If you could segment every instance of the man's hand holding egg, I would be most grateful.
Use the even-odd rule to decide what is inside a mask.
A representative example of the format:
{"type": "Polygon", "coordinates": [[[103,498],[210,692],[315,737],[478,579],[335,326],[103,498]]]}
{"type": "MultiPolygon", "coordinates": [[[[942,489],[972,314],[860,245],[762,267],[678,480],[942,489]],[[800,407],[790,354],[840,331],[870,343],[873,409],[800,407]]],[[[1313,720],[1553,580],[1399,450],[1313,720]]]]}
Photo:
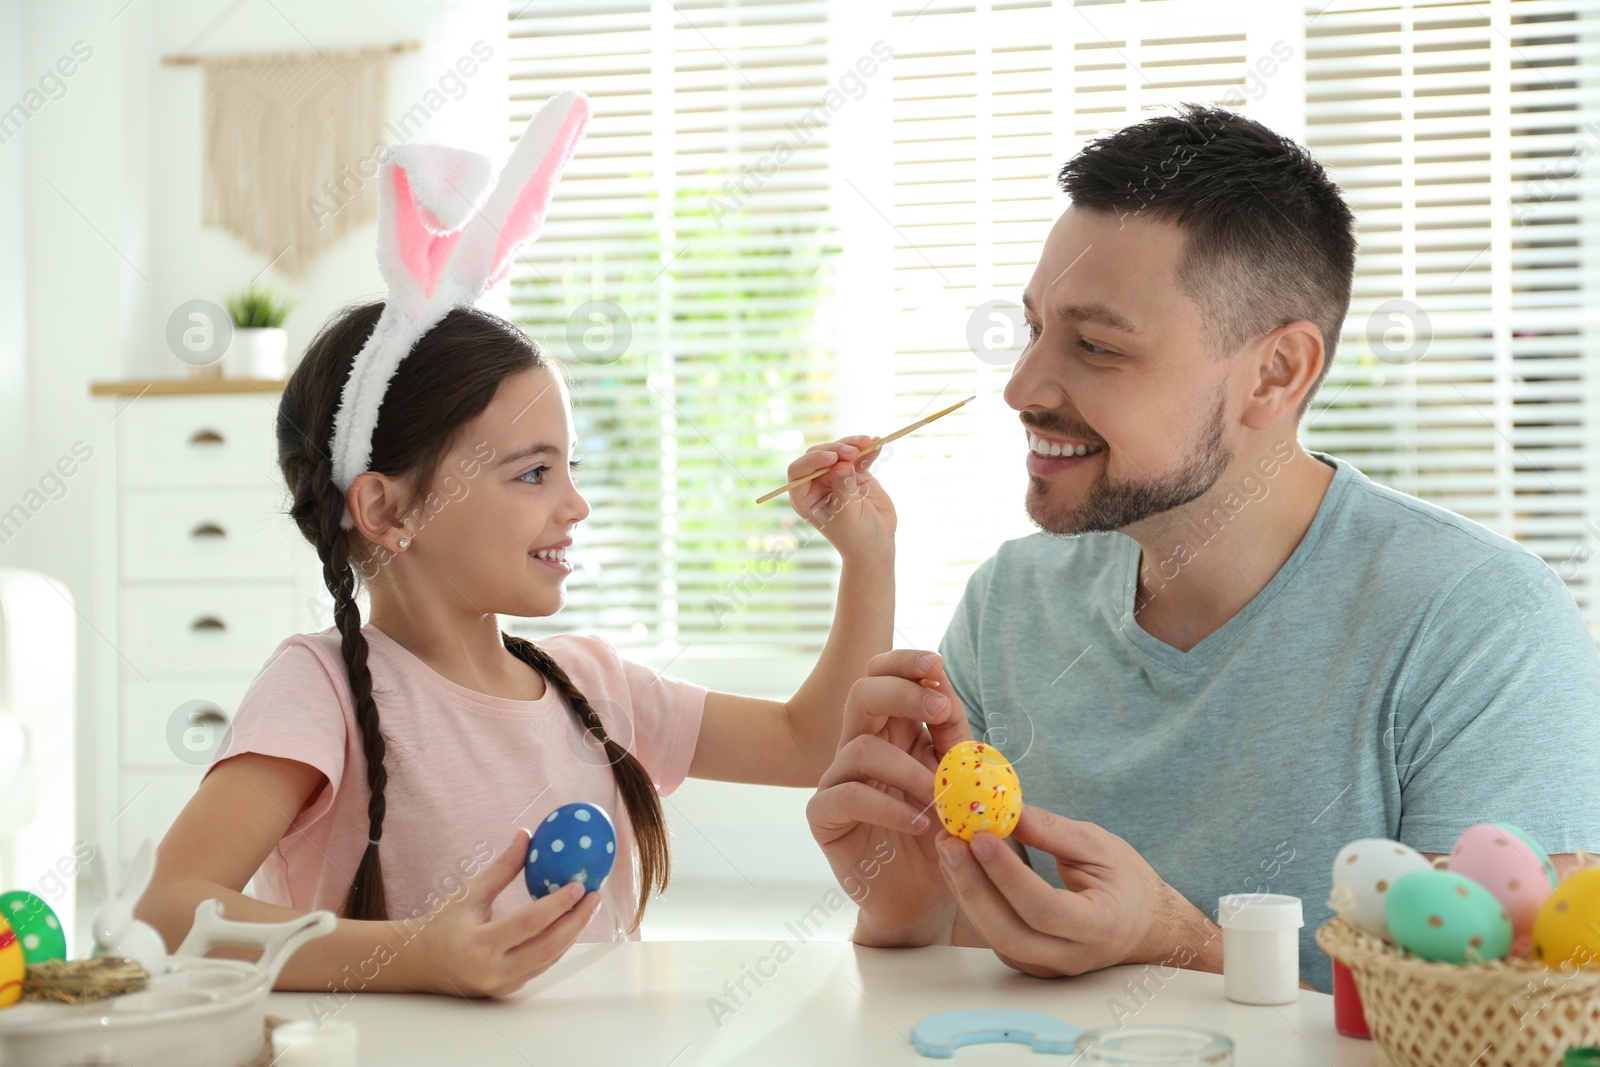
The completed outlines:
{"type": "MultiPolygon", "coordinates": [[[[936,771],[935,806],[948,836],[938,842],[944,876],[970,925],[1010,967],[1041,977],[1076,974],[1123,962],[1169,958],[1190,932],[1205,929],[1204,917],[1161,880],[1127,843],[1093,824],[1069,820],[1038,808],[1025,808],[1016,768],[992,745],[971,740],[949,748],[936,771]],[[1054,856],[1064,889],[1050,885],[1014,850],[1000,842],[1014,833],[1017,841],[1054,856]]],[[[1186,962],[1199,963],[1196,952],[1186,962]]]]}
{"type": "Polygon", "coordinates": [[[872,659],[865,676],[854,682],[846,701],[840,746],[806,809],[811,831],[841,884],[860,882],[863,864],[878,862],[857,901],[860,908],[854,939],[860,944],[884,947],[938,944],[951,930],[956,908],[940,877],[934,820],[935,770],[942,755],[971,736],[964,708],[952,689],[937,653],[898,648],[872,659]]]}
{"type": "Polygon", "coordinates": [[[1221,971],[1220,938],[1211,937],[1207,918],[1166,883],[1126,841],[1093,823],[1071,820],[1038,807],[1023,805],[1010,838],[1053,858],[1064,889],[1048,883],[1020,856],[989,830],[976,831],[970,844],[949,835],[939,842],[944,876],[972,928],[1007,966],[1041,978],[1075,975],[1119,964],[1162,961],[1175,966],[1221,971]]]}
{"type": "Polygon", "coordinates": [[[1023,805],[1017,772],[992,746],[973,742],[963,707],[935,653],[901,649],[877,656],[849,693],[840,748],[806,810],[812,831],[840,882],[858,880],[861,863],[893,851],[864,886],[854,941],[881,947],[940,943],[957,919],[957,901],[972,933],[1011,967],[1040,977],[1076,974],[1124,962],[1157,962],[1220,972],[1221,942],[1205,916],[1160,878],[1129,844],[1103,828],[1023,805]],[[1054,858],[1065,890],[1046,883],[994,830],[1054,858]],[[929,812],[937,808],[945,829],[934,828],[929,812]]]}

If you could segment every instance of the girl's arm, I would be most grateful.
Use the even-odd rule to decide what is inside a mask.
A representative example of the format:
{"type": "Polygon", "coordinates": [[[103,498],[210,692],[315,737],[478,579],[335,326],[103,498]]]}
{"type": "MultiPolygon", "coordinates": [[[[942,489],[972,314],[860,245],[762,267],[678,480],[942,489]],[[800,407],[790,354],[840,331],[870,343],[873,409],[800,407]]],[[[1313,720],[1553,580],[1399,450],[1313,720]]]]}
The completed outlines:
{"type": "MultiPolygon", "coordinates": [[[[224,917],[239,921],[279,922],[305,913],[256,900],[239,892],[287,831],[294,818],[327,781],[321,772],[301,762],[250,753],[226,760],[203,781],[159,845],[153,879],[134,914],[158,929],[171,952],[189,932],[197,904],[210,897],[222,901],[224,917]]],[[[397,950],[401,944],[390,923],[339,921],[334,934],[308,942],[285,964],[276,987],[282,989],[320,989],[348,963],[360,960],[382,944],[397,950]]],[[[374,979],[373,989],[401,992],[410,985],[402,957],[374,979]]],[[[214,955],[252,960],[258,953],[250,950],[219,949],[214,955]]]]}
{"type": "Polygon", "coordinates": [[[844,702],[853,683],[866,674],[869,660],[892,647],[895,604],[894,545],[895,514],[886,492],[867,470],[880,453],[857,455],[874,438],[861,436],[813,448],[789,466],[790,480],[819,468],[831,466],[832,471],[791,492],[791,505],[839,549],[843,561],[835,616],[821,656],[806,680],[786,703],[712,691],[707,697],[689,776],[761,784],[814,787],[834,759],[842,731],[844,702]]]}
{"type": "MultiPolygon", "coordinates": [[[[469,996],[497,996],[514,991],[559,958],[583,931],[599,900],[598,893],[582,897],[582,886],[572,885],[497,920],[488,921],[490,903],[502,887],[521,873],[528,837],[520,830],[509,847],[449,902],[423,918],[396,922],[340,919],[333,934],[306,942],[286,963],[274,989],[325,992],[429,992],[469,996]]],[[[308,764],[249,752],[224,761],[208,775],[160,844],[151,884],[135,909],[135,916],[157,928],[171,952],[189,932],[197,904],[211,897],[221,901],[226,919],[277,923],[307,913],[257,900],[239,892],[327,779],[308,764]]],[[[208,955],[253,960],[259,953],[253,950],[218,948],[208,955]]]]}

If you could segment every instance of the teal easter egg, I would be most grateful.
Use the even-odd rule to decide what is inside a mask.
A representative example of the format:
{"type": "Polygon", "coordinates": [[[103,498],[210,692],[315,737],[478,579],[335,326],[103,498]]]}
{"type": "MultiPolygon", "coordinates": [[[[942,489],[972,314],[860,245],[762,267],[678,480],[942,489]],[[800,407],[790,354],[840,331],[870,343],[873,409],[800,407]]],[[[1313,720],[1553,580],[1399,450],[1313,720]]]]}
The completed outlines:
{"type": "Polygon", "coordinates": [[[1389,888],[1385,904],[1387,923],[1396,943],[1422,959],[1439,962],[1462,963],[1505,958],[1512,945],[1513,927],[1504,906],[1484,886],[1458,873],[1440,869],[1405,873],[1389,888]]]}
{"type": "Polygon", "coordinates": [[[47,903],[39,897],[26,891],[14,891],[0,895],[0,915],[15,933],[27,964],[31,966],[46,960],[65,960],[67,953],[65,937],[60,921],[47,903]]]}

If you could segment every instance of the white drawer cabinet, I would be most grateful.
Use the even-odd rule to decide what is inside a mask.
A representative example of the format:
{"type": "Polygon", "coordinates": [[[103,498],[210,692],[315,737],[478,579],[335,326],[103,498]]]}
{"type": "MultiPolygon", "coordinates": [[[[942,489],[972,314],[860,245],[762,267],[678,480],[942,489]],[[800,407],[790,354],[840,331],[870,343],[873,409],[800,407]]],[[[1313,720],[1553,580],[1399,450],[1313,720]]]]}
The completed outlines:
{"type": "Polygon", "coordinates": [[[277,496],[257,489],[204,491],[155,489],[129,489],[121,501],[120,563],[123,578],[133,581],[237,580],[241,576],[291,580],[303,562],[304,542],[280,506],[277,496]]]}
{"type": "Polygon", "coordinates": [[[287,515],[288,497],[277,469],[274,427],[280,382],[176,381],[97,384],[115,426],[115,461],[98,464],[97,513],[102,516],[93,625],[99,633],[96,698],[89,737],[95,794],[81,835],[108,853],[119,880],[141,838],[160,840],[192,795],[251,681],[284,637],[328,626],[318,560],[287,515]]]}
{"type": "Polygon", "coordinates": [[[180,680],[128,678],[123,684],[121,704],[121,760],[125,767],[171,771],[207,765],[220,735],[230,722],[249,683],[242,672],[187,676],[180,680]]]}
{"type": "Polygon", "coordinates": [[[277,644],[297,628],[293,582],[265,584],[244,582],[213,581],[202,584],[156,583],[128,584],[122,592],[122,617],[128,625],[124,631],[123,653],[141,675],[158,677],[231,671],[254,674],[277,644]]]}
{"type": "Polygon", "coordinates": [[[264,490],[281,487],[275,456],[275,394],[245,393],[168,396],[147,394],[130,403],[118,417],[121,477],[125,487],[155,487],[228,489],[245,486],[264,490]]]}

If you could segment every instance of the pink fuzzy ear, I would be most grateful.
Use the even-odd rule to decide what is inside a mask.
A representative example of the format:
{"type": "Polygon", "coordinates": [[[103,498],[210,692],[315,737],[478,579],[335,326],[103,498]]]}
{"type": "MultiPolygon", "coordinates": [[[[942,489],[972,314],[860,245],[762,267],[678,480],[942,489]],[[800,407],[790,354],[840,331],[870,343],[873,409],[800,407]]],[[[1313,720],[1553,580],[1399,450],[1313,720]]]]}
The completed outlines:
{"type": "Polygon", "coordinates": [[[436,145],[405,145],[393,150],[382,171],[385,212],[382,222],[389,231],[386,242],[380,234],[380,258],[387,244],[389,268],[398,268],[399,278],[390,278],[392,286],[410,282],[427,298],[432,296],[469,221],[482,206],[495,185],[491,161],[477,153],[436,145]]]}
{"type": "Polygon", "coordinates": [[[456,245],[463,235],[463,229],[440,234],[438,223],[431,216],[425,220],[420,213],[427,210],[416,204],[412,196],[407,172],[401,166],[392,166],[390,170],[391,196],[394,212],[392,222],[397,249],[402,265],[420,289],[424,297],[431,297],[456,245]]]}
{"type": "Polygon", "coordinates": [[[507,274],[517,248],[533,239],[541,229],[556,184],[592,114],[587,98],[578,93],[565,93],[549,102],[530,124],[508,162],[482,216],[499,231],[483,291],[489,289],[507,274]]]}

